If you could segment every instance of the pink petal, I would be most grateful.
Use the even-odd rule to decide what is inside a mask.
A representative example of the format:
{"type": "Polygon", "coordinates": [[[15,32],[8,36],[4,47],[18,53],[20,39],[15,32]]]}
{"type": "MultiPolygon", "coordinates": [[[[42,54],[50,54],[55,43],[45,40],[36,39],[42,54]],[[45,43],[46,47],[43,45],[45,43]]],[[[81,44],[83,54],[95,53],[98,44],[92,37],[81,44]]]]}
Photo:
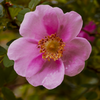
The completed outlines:
{"type": "Polygon", "coordinates": [[[19,30],[21,35],[25,37],[30,37],[30,38],[39,40],[45,37],[46,36],[47,36],[46,30],[44,26],[42,21],[42,17],[37,10],[33,12],[29,12],[25,14],[23,22],[21,23],[20,30],[19,30]]]}
{"type": "Polygon", "coordinates": [[[50,35],[56,33],[57,33],[59,24],[58,22],[60,18],[61,20],[61,16],[64,15],[62,10],[56,7],[52,8],[51,6],[47,5],[40,5],[38,6],[37,6],[35,11],[34,12],[30,12],[26,13],[23,21],[20,27],[20,34],[25,37],[35,38],[35,39],[39,40],[43,38],[49,34],[50,35]]]}
{"type": "Polygon", "coordinates": [[[40,5],[36,7],[36,9],[39,15],[40,13],[41,17],[42,19],[43,17],[48,11],[52,9],[52,7],[48,5],[40,5]]]}
{"type": "Polygon", "coordinates": [[[39,72],[42,68],[42,67],[46,61],[43,59],[42,60],[42,55],[40,55],[38,56],[31,61],[27,68],[26,77],[30,77],[35,74],[39,72]]]}
{"type": "Polygon", "coordinates": [[[57,33],[58,27],[58,21],[56,13],[53,11],[49,11],[51,12],[47,12],[43,18],[43,22],[48,34],[50,35],[53,34],[57,33]]]}
{"type": "MultiPolygon", "coordinates": [[[[91,33],[95,32],[96,28],[96,24],[92,21],[91,21],[86,25],[85,26],[83,29],[91,33]]],[[[82,37],[85,38],[90,41],[93,42],[95,38],[94,36],[90,36],[92,35],[85,32],[84,32],[82,29],[78,35],[78,37],[82,37]]]]}
{"type": "Polygon", "coordinates": [[[85,59],[86,61],[89,57],[91,52],[91,46],[89,42],[85,39],[83,38],[78,37],[74,39],[67,44],[66,43],[65,50],[63,53],[63,55],[62,59],[64,63],[65,67],[65,74],[71,76],[73,76],[79,73],[83,70],[84,66],[85,59]]]}
{"type": "Polygon", "coordinates": [[[70,62],[72,61],[68,61],[64,62],[65,68],[65,74],[69,76],[74,76],[78,74],[83,70],[85,66],[85,62],[77,58],[72,59],[75,61],[70,62]]]}
{"type": "Polygon", "coordinates": [[[63,82],[64,74],[64,67],[62,61],[47,61],[42,67],[42,69],[36,74],[31,77],[27,77],[28,82],[34,86],[42,85],[48,89],[52,89],[56,87],[61,84],[62,80],[63,82]]]}
{"type": "Polygon", "coordinates": [[[33,40],[26,38],[20,38],[16,40],[9,46],[7,56],[8,54],[9,59],[10,59],[15,61],[14,68],[17,73],[22,76],[25,76],[26,74],[26,70],[29,64],[32,60],[34,58],[39,55],[39,49],[37,47],[37,42],[33,40]]]}
{"type": "Polygon", "coordinates": [[[88,36],[87,40],[88,40],[92,42],[96,39],[95,38],[94,36],[88,36]]]}
{"type": "Polygon", "coordinates": [[[68,41],[66,42],[70,41],[76,37],[80,31],[82,27],[83,21],[82,22],[82,17],[77,13],[73,11],[66,13],[65,14],[61,22],[59,23],[63,23],[62,24],[59,29],[60,29],[58,35],[58,36],[62,38],[64,42],[65,40],[65,42],[68,41]]]}
{"type": "Polygon", "coordinates": [[[91,21],[86,25],[85,25],[84,29],[87,31],[91,32],[95,31],[96,27],[96,24],[92,21],[91,21]]]}
{"type": "Polygon", "coordinates": [[[48,35],[54,34],[58,32],[59,24],[60,24],[59,21],[60,19],[61,21],[64,15],[63,11],[60,9],[56,7],[53,8],[47,11],[43,18],[43,22],[48,34],[50,34],[48,35]]]}
{"type": "MultiPolygon", "coordinates": [[[[52,7],[48,5],[40,5],[36,7],[36,9],[38,12],[42,17],[42,18],[47,14],[51,14],[49,13],[53,14],[52,13],[58,16],[56,17],[59,19],[61,19],[61,18],[64,14],[62,10],[60,8],[56,7],[52,7]]],[[[58,19],[58,21],[59,21],[59,20],[58,19]]]]}
{"type": "Polygon", "coordinates": [[[78,37],[82,37],[92,42],[94,41],[95,37],[93,36],[88,35],[90,34],[83,32],[85,31],[80,31],[80,34],[79,32],[78,37]]]}

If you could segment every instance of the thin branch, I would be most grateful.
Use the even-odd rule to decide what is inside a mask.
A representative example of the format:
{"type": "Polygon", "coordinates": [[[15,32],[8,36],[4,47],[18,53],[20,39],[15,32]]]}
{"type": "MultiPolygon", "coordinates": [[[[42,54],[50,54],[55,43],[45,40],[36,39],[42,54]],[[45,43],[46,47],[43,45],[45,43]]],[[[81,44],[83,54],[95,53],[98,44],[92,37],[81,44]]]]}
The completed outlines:
{"type": "Polygon", "coordinates": [[[93,68],[89,66],[86,67],[91,70],[92,70],[97,73],[100,73],[100,71],[98,71],[98,69],[93,68]]]}
{"type": "Polygon", "coordinates": [[[12,19],[9,9],[10,6],[11,8],[13,4],[11,4],[8,2],[7,1],[4,5],[4,6],[6,9],[8,17],[11,21],[11,23],[17,27],[19,30],[19,26],[16,24],[15,20],[12,19]]]}
{"type": "Polygon", "coordinates": [[[16,88],[17,87],[27,84],[28,84],[28,82],[24,82],[24,83],[17,84],[13,84],[8,86],[7,87],[12,90],[16,88]]]}
{"type": "Polygon", "coordinates": [[[82,28],[82,32],[83,31],[87,33],[91,36],[95,36],[96,35],[93,31],[92,33],[82,28]]]}

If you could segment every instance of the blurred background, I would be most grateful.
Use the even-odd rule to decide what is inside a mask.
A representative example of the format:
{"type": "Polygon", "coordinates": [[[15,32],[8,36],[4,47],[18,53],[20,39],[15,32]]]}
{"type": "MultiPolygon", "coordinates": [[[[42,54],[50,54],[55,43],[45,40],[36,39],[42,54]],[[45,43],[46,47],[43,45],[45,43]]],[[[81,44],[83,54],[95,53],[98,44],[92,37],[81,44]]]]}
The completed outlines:
{"type": "Polygon", "coordinates": [[[0,0],[0,100],[100,100],[100,0],[0,0]],[[17,75],[13,68],[13,66],[14,62],[8,59],[7,55],[7,49],[9,46],[11,42],[20,37],[19,30],[20,25],[23,20],[25,13],[29,12],[30,11],[34,11],[36,6],[42,4],[47,4],[52,6],[53,7],[58,7],[62,9],[64,13],[71,11],[75,11],[81,15],[83,19],[83,27],[78,36],[81,37],[85,38],[91,43],[92,47],[92,52],[90,57],[86,62],[85,68],[84,69],[80,74],[73,77],[65,76],[63,81],[61,85],[56,88],[51,90],[47,90],[47,89],[41,86],[35,87],[31,85],[27,82],[25,78],[22,77],[17,75]]]}

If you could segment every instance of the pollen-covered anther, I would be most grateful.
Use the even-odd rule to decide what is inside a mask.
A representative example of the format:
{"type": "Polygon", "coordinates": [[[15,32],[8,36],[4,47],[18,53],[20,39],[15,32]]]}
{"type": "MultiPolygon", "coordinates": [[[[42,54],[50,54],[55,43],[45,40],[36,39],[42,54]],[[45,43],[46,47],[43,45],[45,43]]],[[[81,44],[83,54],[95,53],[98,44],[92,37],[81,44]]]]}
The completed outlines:
{"type": "Polygon", "coordinates": [[[55,61],[62,57],[63,55],[64,48],[65,44],[62,40],[63,39],[61,39],[57,36],[55,35],[57,34],[53,34],[49,36],[45,36],[45,38],[40,40],[38,43],[38,48],[40,48],[40,53],[44,53],[42,54],[42,58],[46,60],[47,59],[49,61],[52,59],[55,61]]]}

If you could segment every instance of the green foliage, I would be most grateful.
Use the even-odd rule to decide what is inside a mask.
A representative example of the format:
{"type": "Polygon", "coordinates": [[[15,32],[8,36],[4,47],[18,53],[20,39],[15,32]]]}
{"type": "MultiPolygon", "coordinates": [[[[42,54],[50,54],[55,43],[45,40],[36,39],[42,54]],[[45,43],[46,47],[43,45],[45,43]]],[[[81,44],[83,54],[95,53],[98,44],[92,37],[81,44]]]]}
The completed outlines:
{"type": "Polygon", "coordinates": [[[36,7],[36,5],[42,0],[31,0],[29,3],[28,7],[32,10],[36,7]]]}
{"type": "Polygon", "coordinates": [[[5,67],[9,67],[14,65],[14,61],[10,60],[9,59],[7,55],[5,55],[3,59],[3,63],[5,67]]]}
{"type": "Polygon", "coordinates": [[[13,39],[8,42],[7,43],[6,45],[8,46],[16,39],[13,39]]]}
{"type": "Polygon", "coordinates": [[[21,8],[14,8],[10,7],[9,9],[11,17],[12,17],[13,20],[15,16],[16,17],[21,10],[21,8]]]}
{"type": "Polygon", "coordinates": [[[0,87],[2,87],[3,86],[5,82],[5,78],[3,69],[0,67],[0,87]]]}
{"type": "Polygon", "coordinates": [[[4,16],[3,15],[3,8],[1,4],[0,6],[0,17],[4,16]]]}
{"type": "Polygon", "coordinates": [[[82,84],[81,86],[83,87],[90,88],[97,86],[93,84],[82,84]]]}
{"type": "Polygon", "coordinates": [[[5,87],[2,88],[2,92],[3,94],[5,99],[8,100],[17,100],[15,96],[11,90],[5,87]]]}
{"type": "Polygon", "coordinates": [[[22,22],[24,17],[25,13],[29,12],[31,10],[29,8],[25,8],[19,12],[17,16],[18,20],[18,21],[22,22]]]}
{"type": "Polygon", "coordinates": [[[85,96],[87,100],[95,100],[97,97],[98,96],[96,92],[91,91],[91,92],[86,93],[85,96]]]}
{"type": "Polygon", "coordinates": [[[48,1],[44,2],[43,1],[42,5],[49,5],[51,3],[48,1]]]}
{"type": "Polygon", "coordinates": [[[5,69],[4,68],[5,77],[5,81],[8,83],[14,81],[16,79],[17,75],[13,68],[14,67],[9,67],[5,69]]]}
{"type": "Polygon", "coordinates": [[[24,100],[21,98],[17,98],[17,100],[24,100]]]}
{"type": "Polygon", "coordinates": [[[37,95],[33,95],[29,97],[29,100],[33,100],[31,99],[35,100],[39,100],[39,96],[37,95]]]}
{"type": "Polygon", "coordinates": [[[2,47],[0,45],[0,55],[2,55],[6,54],[6,50],[2,47]]]}
{"type": "Polygon", "coordinates": [[[97,78],[98,77],[96,73],[94,71],[90,70],[86,69],[88,70],[84,70],[84,75],[88,77],[97,78]]]}
{"type": "Polygon", "coordinates": [[[0,97],[0,100],[2,100],[4,99],[0,97]]]}
{"type": "Polygon", "coordinates": [[[100,6],[100,0],[97,0],[97,1],[99,4],[100,6]]]}

